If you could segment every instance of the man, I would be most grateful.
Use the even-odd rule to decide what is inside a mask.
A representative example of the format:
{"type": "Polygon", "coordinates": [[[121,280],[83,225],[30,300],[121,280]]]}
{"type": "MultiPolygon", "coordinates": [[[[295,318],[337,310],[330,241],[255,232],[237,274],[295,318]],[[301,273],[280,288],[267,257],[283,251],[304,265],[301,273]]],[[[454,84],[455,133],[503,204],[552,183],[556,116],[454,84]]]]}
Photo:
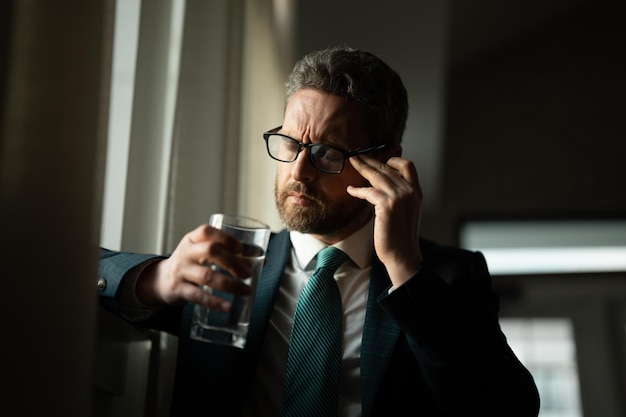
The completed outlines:
{"type": "MultiPolygon", "coordinates": [[[[204,266],[213,262],[239,277],[246,277],[247,267],[237,256],[242,246],[227,235],[203,224],[185,236],[168,259],[102,250],[101,277],[109,282],[101,294],[109,306],[134,321],[176,332],[179,336],[179,352],[172,413],[176,415],[255,416],[280,416],[284,401],[291,330],[299,294],[315,268],[317,252],[333,244],[350,257],[334,274],[343,307],[343,339],[337,411],[339,416],[537,416],[539,401],[533,379],[512,353],[498,325],[498,302],[482,254],[441,246],[418,238],[422,196],[415,164],[401,157],[401,141],[408,109],[405,87],[395,72],[373,54],[347,48],[332,48],[308,54],[297,63],[287,83],[287,103],[282,126],[264,133],[269,155],[278,161],[275,188],[276,207],[288,229],[272,237],[256,295],[246,349],[240,350],[188,339],[191,303],[202,303],[214,309],[228,310],[231,305],[199,288],[202,284],[226,292],[246,293],[246,286],[204,266]]],[[[312,400],[306,404],[312,415],[324,415],[312,400]]]]}

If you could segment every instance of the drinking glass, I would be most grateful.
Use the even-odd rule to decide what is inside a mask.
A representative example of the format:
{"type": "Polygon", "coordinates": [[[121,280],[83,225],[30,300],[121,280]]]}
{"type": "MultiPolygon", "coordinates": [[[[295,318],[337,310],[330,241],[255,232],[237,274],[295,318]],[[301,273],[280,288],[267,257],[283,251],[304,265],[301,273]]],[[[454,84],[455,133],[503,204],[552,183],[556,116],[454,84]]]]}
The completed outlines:
{"type": "Polygon", "coordinates": [[[212,310],[203,305],[195,304],[191,327],[190,337],[196,340],[233,346],[239,348],[244,348],[246,342],[252,304],[256,287],[265,259],[265,255],[271,231],[267,225],[254,219],[238,216],[222,214],[214,214],[210,216],[209,225],[227,232],[242,242],[244,250],[240,256],[247,258],[252,268],[250,277],[242,279],[234,277],[224,270],[214,265],[210,265],[213,269],[229,276],[233,279],[238,279],[251,286],[253,292],[249,295],[238,295],[215,290],[207,286],[203,286],[204,290],[232,303],[232,309],[226,312],[212,310]]]}

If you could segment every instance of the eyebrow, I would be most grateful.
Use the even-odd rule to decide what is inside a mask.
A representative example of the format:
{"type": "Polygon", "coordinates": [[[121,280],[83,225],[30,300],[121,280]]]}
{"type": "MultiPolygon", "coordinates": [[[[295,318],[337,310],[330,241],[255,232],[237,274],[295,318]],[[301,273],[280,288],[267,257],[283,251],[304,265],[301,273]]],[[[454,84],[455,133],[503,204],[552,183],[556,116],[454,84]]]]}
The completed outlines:
{"type": "MultiPolygon", "coordinates": [[[[337,136],[330,131],[331,138],[328,142],[329,134],[325,134],[322,139],[317,142],[313,142],[311,139],[311,144],[317,144],[331,146],[335,148],[339,149],[343,151],[350,152],[350,151],[346,149],[343,145],[337,143],[332,137],[337,136]]],[[[281,125],[274,133],[279,133],[287,136],[301,143],[304,143],[302,139],[291,135],[293,134],[284,132],[281,125]]]]}

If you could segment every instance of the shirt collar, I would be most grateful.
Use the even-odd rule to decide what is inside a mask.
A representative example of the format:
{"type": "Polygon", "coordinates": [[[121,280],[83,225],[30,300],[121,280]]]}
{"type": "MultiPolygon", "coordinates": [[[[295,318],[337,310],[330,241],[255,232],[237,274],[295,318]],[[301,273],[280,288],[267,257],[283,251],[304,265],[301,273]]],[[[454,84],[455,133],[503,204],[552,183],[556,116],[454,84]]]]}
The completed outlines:
{"type": "MultiPolygon", "coordinates": [[[[356,265],[361,269],[370,266],[373,252],[373,228],[374,218],[372,217],[363,227],[352,234],[345,239],[332,245],[345,252],[356,265]]],[[[300,266],[304,269],[315,268],[315,263],[310,265],[318,252],[327,245],[308,234],[301,233],[296,231],[290,231],[290,237],[295,256],[300,266]]]]}

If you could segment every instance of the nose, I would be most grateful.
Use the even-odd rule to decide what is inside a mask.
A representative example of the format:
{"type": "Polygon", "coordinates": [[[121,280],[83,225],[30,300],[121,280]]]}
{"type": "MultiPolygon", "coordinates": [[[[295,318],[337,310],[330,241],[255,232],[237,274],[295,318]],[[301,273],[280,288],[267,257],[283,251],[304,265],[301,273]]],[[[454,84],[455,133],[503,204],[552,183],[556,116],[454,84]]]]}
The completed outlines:
{"type": "Polygon", "coordinates": [[[309,182],[313,180],[317,174],[318,170],[311,164],[309,153],[309,148],[304,148],[300,153],[295,161],[290,164],[292,167],[292,176],[295,180],[303,182],[309,182]]]}

